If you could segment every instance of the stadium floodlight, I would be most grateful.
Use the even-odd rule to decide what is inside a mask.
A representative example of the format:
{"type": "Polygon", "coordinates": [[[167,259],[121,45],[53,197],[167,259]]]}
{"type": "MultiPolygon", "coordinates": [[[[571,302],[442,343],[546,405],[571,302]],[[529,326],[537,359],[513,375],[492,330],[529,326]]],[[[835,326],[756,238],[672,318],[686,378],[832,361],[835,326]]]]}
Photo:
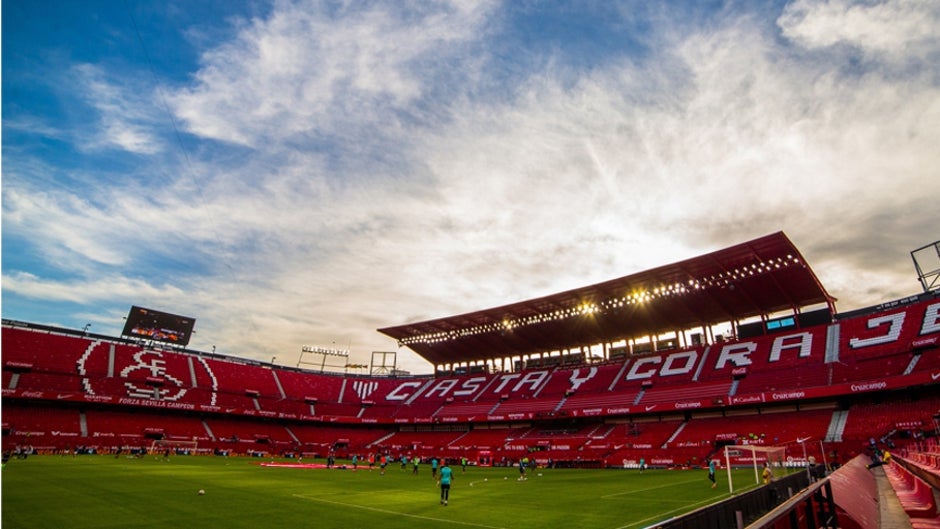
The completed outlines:
{"type": "Polygon", "coordinates": [[[331,365],[328,367],[334,367],[341,368],[348,364],[349,350],[331,348],[315,346],[303,345],[300,358],[298,361],[297,368],[302,364],[314,364],[303,359],[306,354],[320,355],[321,359],[319,365],[320,371],[323,372],[327,366],[327,357],[338,357],[342,359],[342,364],[336,365],[331,365]]]}
{"type": "Polygon", "coordinates": [[[304,345],[302,348],[302,352],[310,353],[314,353],[331,356],[336,356],[349,357],[349,351],[347,350],[304,345]]]}
{"type": "Polygon", "coordinates": [[[912,251],[911,256],[920,281],[922,285],[924,292],[929,292],[940,288],[940,241],[937,241],[912,251]]]}
{"type": "Polygon", "coordinates": [[[374,376],[381,376],[397,373],[397,353],[393,351],[373,351],[371,365],[372,363],[371,374],[374,376]]]}

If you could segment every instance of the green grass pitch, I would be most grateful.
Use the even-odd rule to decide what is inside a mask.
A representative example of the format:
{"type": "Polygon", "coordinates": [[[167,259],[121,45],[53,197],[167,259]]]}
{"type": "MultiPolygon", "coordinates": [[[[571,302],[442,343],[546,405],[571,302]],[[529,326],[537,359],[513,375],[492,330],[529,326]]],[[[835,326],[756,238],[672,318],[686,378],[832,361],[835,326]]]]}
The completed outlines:
{"type": "MultiPolygon", "coordinates": [[[[384,477],[379,471],[264,467],[262,459],[172,456],[168,462],[150,455],[138,460],[122,457],[88,455],[76,457],[34,456],[26,460],[12,460],[2,469],[2,525],[4,529],[201,528],[389,528],[452,528],[519,529],[555,527],[587,527],[603,529],[638,529],[728,497],[727,471],[719,471],[718,488],[712,489],[705,470],[595,470],[541,469],[530,471],[528,481],[519,482],[516,468],[468,468],[466,473],[454,466],[455,479],[448,507],[439,504],[439,490],[427,464],[421,465],[418,477],[396,464],[389,466],[384,477]]],[[[734,470],[735,492],[755,487],[753,469],[734,470]]]]}

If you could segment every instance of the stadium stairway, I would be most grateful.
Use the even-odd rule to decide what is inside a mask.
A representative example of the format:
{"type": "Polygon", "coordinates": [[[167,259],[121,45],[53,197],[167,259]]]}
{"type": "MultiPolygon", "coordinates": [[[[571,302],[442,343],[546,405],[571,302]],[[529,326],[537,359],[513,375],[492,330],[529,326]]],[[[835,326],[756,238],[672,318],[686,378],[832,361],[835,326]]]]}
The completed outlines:
{"type": "Polygon", "coordinates": [[[217,441],[217,439],[212,430],[206,421],[206,420],[202,419],[201,421],[202,425],[204,428],[209,437],[213,442],[217,441]]]}
{"type": "Polygon", "coordinates": [[[879,500],[880,520],[879,529],[913,529],[911,519],[905,511],[895,491],[885,473],[883,467],[876,467],[871,470],[876,479],[879,495],[879,500]]]}
{"type": "Polygon", "coordinates": [[[300,445],[302,444],[301,440],[297,437],[291,429],[290,427],[286,426],[285,425],[285,429],[293,441],[296,445],[300,445]]]}
{"type": "Polygon", "coordinates": [[[903,511],[909,518],[911,525],[916,529],[929,529],[940,528],[940,516],[938,516],[936,493],[932,486],[913,474],[904,466],[892,461],[877,468],[882,471],[893,490],[903,511]]]}
{"type": "Polygon", "coordinates": [[[832,488],[832,493],[840,512],[840,526],[861,529],[917,529],[905,511],[883,467],[867,467],[870,460],[867,456],[859,455],[831,473],[829,477],[832,488]]]}
{"type": "Polygon", "coordinates": [[[685,428],[688,424],[688,421],[684,421],[680,423],[673,433],[671,435],[663,446],[665,449],[665,446],[674,441],[685,428]]]}
{"type": "Polygon", "coordinates": [[[825,440],[827,442],[841,442],[848,417],[848,410],[834,410],[826,435],[825,440]]]}
{"type": "Polygon", "coordinates": [[[382,443],[397,434],[395,433],[397,432],[389,432],[389,433],[372,442],[366,446],[370,448],[374,446],[381,445],[382,443]]]}
{"type": "Polygon", "coordinates": [[[88,437],[88,431],[87,420],[86,416],[84,412],[79,412],[79,420],[80,432],[82,437],[88,437]]]}

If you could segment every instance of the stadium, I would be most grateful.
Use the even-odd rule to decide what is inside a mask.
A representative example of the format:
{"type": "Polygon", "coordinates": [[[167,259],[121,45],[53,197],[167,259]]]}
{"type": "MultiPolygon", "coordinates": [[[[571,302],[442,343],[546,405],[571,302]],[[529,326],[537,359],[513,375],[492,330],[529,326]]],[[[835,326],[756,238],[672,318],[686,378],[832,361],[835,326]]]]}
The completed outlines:
{"type": "MultiPolygon", "coordinates": [[[[122,337],[16,321],[3,320],[3,522],[11,526],[126,527],[118,514],[112,526],[97,517],[90,524],[42,518],[42,506],[29,500],[48,496],[18,479],[44,468],[52,482],[78,464],[86,477],[107,467],[102,485],[130,468],[140,482],[117,505],[180,493],[147,469],[191,469],[195,478],[175,517],[156,516],[139,527],[205,524],[194,502],[195,489],[231,516],[216,524],[235,528],[258,523],[241,505],[258,505],[264,520],[291,525],[265,509],[266,497],[237,495],[231,476],[212,487],[196,485],[222,469],[266,473],[266,490],[313,489],[311,473],[330,476],[326,489],[311,496],[294,492],[282,503],[317,502],[320,526],[443,526],[448,521],[400,499],[397,506],[368,507],[328,491],[342,490],[353,471],[386,475],[385,465],[401,484],[366,490],[372,499],[389,496],[388,488],[408,488],[405,475],[430,472],[432,459],[454,464],[461,494],[480,509],[459,515],[465,525],[514,528],[571,525],[579,527],[940,527],[934,495],[940,482],[936,419],[940,410],[940,301],[936,243],[911,253],[924,292],[843,313],[789,237],[779,232],[687,260],[549,296],[443,318],[377,329],[436,366],[433,375],[413,375],[397,370],[394,352],[374,352],[368,375],[349,374],[344,351],[307,345],[296,368],[186,348],[195,319],[133,306],[122,337]],[[587,487],[628,489],[657,475],[664,493],[695,488],[679,505],[653,509],[666,498],[644,497],[649,512],[611,510],[613,518],[601,518],[606,504],[585,509],[578,491],[587,487]],[[558,513],[520,515],[521,505],[502,507],[498,481],[534,488],[553,480],[562,488],[530,493],[512,503],[526,503],[534,493],[573,512],[563,524],[558,513]],[[717,493],[707,484],[705,470],[715,460],[720,467],[717,493]],[[754,478],[765,462],[776,476],[768,484],[754,478]],[[227,500],[217,499],[216,488],[233,487],[227,500]]],[[[67,496],[55,496],[57,509],[68,503],[67,496]]]]}

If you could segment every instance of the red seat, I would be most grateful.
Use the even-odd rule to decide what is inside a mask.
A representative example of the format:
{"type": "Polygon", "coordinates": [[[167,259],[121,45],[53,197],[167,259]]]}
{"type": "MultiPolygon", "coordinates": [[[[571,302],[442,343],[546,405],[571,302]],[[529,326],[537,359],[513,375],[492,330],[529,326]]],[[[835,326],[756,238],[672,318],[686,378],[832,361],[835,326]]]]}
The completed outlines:
{"type": "Polygon", "coordinates": [[[886,474],[904,510],[912,520],[916,518],[937,519],[937,509],[932,487],[902,466],[892,463],[884,466],[886,474]]]}
{"type": "Polygon", "coordinates": [[[926,518],[912,517],[910,520],[913,529],[940,529],[940,518],[926,518]]]}

